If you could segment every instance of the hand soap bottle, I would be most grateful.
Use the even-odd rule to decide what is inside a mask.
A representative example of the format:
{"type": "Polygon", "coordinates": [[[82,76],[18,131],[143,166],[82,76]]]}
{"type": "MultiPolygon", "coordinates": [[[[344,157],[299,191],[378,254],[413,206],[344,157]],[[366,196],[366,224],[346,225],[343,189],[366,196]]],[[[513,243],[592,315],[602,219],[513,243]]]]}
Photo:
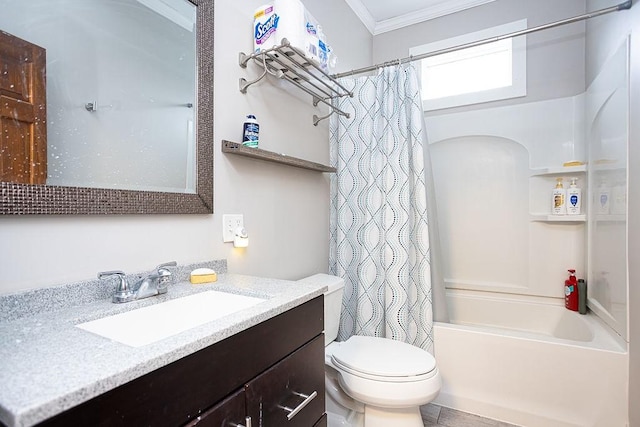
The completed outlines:
{"type": "Polygon", "coordinates": [[[563,178],[560,177],[556,179],[557,182],[552,194],[552,215],[562,215],[566,214],[565,195],[566,195],[565,190],[563,186],[563,178]]]}
{"type": "Polygon", "coordinates": [[[581,193],[581,189],[576,186],[577,178],[571,178],[571,183],[569,188],[567,191],[567,200],[566,211],[568,215],[579,215],[581,212],[581,199],[582,201],[581,193]]]}

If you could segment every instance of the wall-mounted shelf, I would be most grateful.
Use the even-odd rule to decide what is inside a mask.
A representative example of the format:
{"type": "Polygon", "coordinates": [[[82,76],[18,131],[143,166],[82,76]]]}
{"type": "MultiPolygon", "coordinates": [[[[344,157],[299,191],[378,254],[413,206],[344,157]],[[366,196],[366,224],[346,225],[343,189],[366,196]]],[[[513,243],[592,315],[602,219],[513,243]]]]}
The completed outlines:
{"type": "MultiPolygon", "coordinates": [[[[551,202],[552,189],[555,184],[550,183],[556,178],[575,177],[584,181],[584,175],[587,171],[587,165],[579,165],[577,166],[565,166],[536,168],[530,169],[530,190],[533,194],[530,217],[530,221],[557,224],[566,224],[564,225],[587,222],[586,214],[572,215],[567,214],[563,215],[556,215],[550,214],[551,210],[545,207],[547,203],[551,202]]],[[[584,198],[586,190],[582,188],[584,198]]]]}
{"type": "Polygon", "coordinates": [[[625,163],[615,160],[595,160],[592,165],[592,170],[597,171],[624,171],[627,167],[625,163]]]}
{"type": "Polygon", "coordinates": [[[585,173],[587,169],[587,165],[579,165],[581,166],[559,167],[555,167],[541,168],[531,169],[531,176],[542,176],[561,175],[577,173],[585,173]]]}
{"type": "Polygon", "coordinates": [[[538,222],[562,222],[567,223],[569,222],[582,223],[586,221],[586,215],[582,214],[578,215],[562,215],[540,214],[531,214],[530,217],[531,221],[538,222]]]}
{"type": "Polygon", "coordinates": [[[244,78],[240,78],[239,85],[241,93],[246,93],[248,87],[260,81],[268,74],[287,81],[313,97],[313,105],[317,106],[319,102],[327,105],[332,111],[328,114],[321,117],[314,115],[312,124],[316,125],[322,120],[328,117],[335,112],[349,119],[350,115],[336,107],[332,101],[337,98],[354,95],[316,64],[306,58],[303,52],[291,45],[285,37],[280,45],[248,55],[240,51],[238,64],[243,68],[247,67],[248,62],[252,61],[263,69],[262,75],[252,81],[248,81],[244,78]]]}
{"type": "Polygon", "coordinates": [[[222,152],[229,154],[238,155],[275,163],[321,172],[336,173],[336,168],[317,163],[286,155],[272,152],[263,149],[246,147],[241,144],[232,141],[222,140],[222,152]]]}
{"type": "Polygon", "coordinates": [[[625,214],[596,214],[595,217],[595,221],[598,222],[626,222],[627,220],[627,215],[625,214]]]}

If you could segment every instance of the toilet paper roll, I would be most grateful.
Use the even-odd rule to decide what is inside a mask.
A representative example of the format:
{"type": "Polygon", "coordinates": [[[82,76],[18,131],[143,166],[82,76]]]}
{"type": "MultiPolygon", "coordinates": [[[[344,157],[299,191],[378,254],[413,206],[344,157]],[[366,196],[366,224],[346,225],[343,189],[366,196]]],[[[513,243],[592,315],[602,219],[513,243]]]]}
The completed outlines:
{"type": "Polygon", "coordinates": [[[256,9],[254,13],[254,52],[259,52],[273,47],[280,42],[277,35],[276,36],[279,22],[279,16],[275,13],[273,5],[267,4],[256,9]]]}
{"type": "Polygon", "coordinates": [[[275,13],[279,16],[276,36],[279,44],[285,37],[290,43],[290,44],[303,52],[307,58],[319,64],[320,62],[318,32],[317,34],[318,23],[299,0],[274,0],[274,7],[275,13]]]}

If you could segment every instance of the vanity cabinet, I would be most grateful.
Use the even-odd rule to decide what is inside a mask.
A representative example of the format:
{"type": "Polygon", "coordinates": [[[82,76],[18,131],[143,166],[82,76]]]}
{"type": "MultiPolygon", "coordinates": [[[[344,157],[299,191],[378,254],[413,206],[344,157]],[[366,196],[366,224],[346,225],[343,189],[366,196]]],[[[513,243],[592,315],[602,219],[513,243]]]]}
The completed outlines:
{"type": "Polygon", "coordinates": [[[254,379],[245,386],[247,409],[247,414],[254,420],[259,420],[258,426],[273,426],[304,427],[313,426],[324,412],[324,394],[320,397],[320,392],[324,393],[324,336],[320,336],[254,379]],[[317,359],[318,354],[322,354],[322,364],[311,362],[317,359]]]}
{"type": "Polygon", "coordinates": [[[245,397],[244,389],[241,389],[215,406],[185,425],[185,427],[210,427],[233,426],[247,426],[245,397]]]}
{"type": "MultiPolygon", "coordinates": [[[[90,425],[95,426],[196,426],[201,427],[246,426],[247,417],[251,418],[251,427],[305,427],[326,426],[325,405],[324,370],[323,297],[318,296],[312,300],[116,388],[43,422],[42,426],[90,425]]],[[[77,363],[91,363],[88,358],[77,363]]]]}

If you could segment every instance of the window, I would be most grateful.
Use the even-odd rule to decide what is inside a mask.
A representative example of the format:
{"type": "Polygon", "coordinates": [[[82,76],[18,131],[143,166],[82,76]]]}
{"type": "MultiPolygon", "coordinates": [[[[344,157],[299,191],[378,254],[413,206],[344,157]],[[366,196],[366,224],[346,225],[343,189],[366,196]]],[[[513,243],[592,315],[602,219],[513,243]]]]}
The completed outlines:
{"type": "MultiPolygon", "coordinates": [[[[423,106],[424,110],[433,110],[517,97],[526,96],[526,36],[519,36],[438,55],[426,58],[420,61],[422,86],[423,106]]],[[[409,49],[412,56],[433,52],[455,46],[526,29],[526,19],[516,22],[409,49]]]]}

